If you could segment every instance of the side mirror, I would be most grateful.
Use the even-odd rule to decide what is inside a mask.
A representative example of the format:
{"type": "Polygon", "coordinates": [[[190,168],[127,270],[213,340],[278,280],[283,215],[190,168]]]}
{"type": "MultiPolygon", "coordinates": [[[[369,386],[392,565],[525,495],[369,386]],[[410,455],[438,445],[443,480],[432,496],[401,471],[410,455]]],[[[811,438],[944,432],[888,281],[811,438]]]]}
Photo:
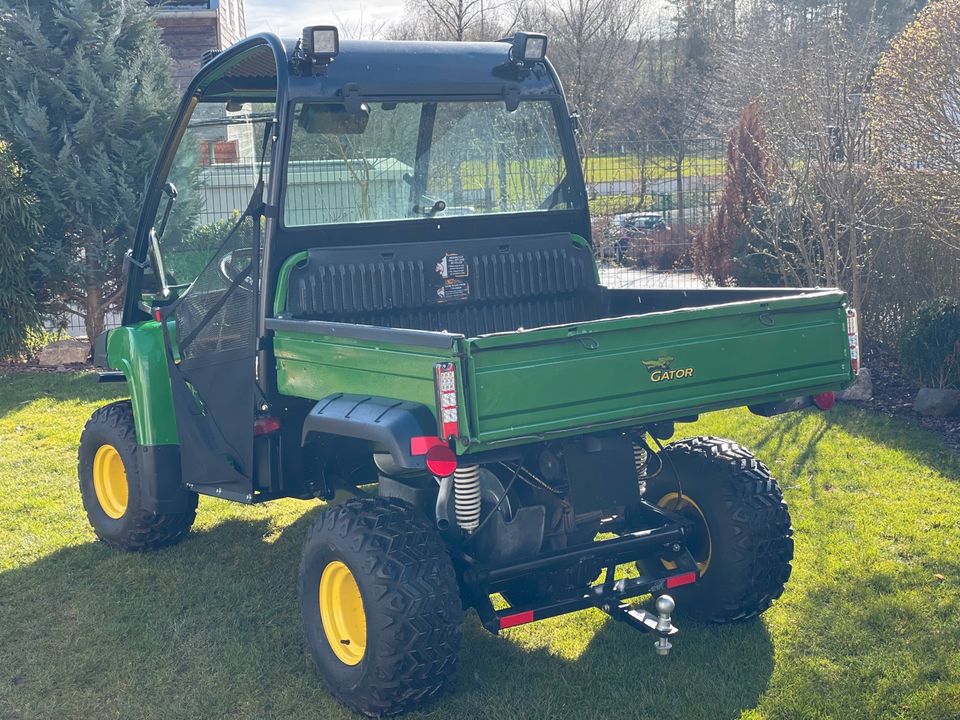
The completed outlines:
{"type": "Polygon", "coordinates": [[[162,292],[162,288],[152,267],[148,267],[144,269],[141,284],[141,294],[157,295],[162,292]]]}

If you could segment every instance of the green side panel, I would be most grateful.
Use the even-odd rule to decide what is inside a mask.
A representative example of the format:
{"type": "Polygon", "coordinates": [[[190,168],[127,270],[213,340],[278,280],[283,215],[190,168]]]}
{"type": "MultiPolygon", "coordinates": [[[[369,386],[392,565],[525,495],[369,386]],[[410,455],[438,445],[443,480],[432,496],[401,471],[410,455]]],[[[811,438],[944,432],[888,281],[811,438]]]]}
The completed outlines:
{"type": "Polygon", "coordinates": [[[825,290],[801,296],[677,310],[475,338],[465,340],[471,449],[549,436],[572,434],[591,428],[628,426],[643,422],[680,417],[710,410],[800,396],[843,387],[852,380],[846,325],[844,293],[825,290]]]}
{"type": "Polygon", "coordinates": [[[142,445],[162,445],[179,444],[179,440],[172,398],[171,388],[160,322],[147,321],[136,325],[120,327],[110,331],[107,340],[107,357],[109,366],[124,373],[131,397],[138,443],[142,445]]]}
{"type": "Polygon", "coordinates": [[[291,272],[296,265],[308,258],[308,254],[305,250],[292,255],[285,260],[281,266],[278,275],[274,305],[274,316],[279,316],[285,309],[285,302],[289,285],[290,277],[291,272]]]}
{"type": "Polygon", "coordinates": [[[425,404],[435,414],[434,364],[456,360],[456,352],[453,346],[448,350],[366,341],[323,335],[277,331],[273,343],[277,369],[277,385],[280,393],[290,396],[319,400],[334,393],[366,394],[425,404]]]}

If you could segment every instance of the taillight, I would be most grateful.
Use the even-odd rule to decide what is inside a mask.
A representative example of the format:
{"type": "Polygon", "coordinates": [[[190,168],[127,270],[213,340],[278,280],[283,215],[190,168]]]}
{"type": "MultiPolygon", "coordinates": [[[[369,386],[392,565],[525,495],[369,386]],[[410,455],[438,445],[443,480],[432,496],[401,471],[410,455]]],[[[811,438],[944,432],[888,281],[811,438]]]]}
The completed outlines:
{"type": "Polygon", "coordinates": [[[458,406],[456,380],[456,368],[454,363],[440,363],[435,365],[435,381],[437,404],[437,413],[441,439],[446,440],[457,437],[459,433],[458,420],[458,406]]]}
{"type": "Polygon", "coordinates": [[[847,308],[846,312],[847,316],[847,330],[849,347],[851,362],[851,368],[854,374],[858,374],[860,370],[860,347],[857,315],[857,311],[852,308],[847,308]]]}
{"type": "Polygon", "coordinates": [[[254,420],[254,436],[263,436],[275,432],[280,429],[280,420],[276,417],[261,417],[254,420]]]}

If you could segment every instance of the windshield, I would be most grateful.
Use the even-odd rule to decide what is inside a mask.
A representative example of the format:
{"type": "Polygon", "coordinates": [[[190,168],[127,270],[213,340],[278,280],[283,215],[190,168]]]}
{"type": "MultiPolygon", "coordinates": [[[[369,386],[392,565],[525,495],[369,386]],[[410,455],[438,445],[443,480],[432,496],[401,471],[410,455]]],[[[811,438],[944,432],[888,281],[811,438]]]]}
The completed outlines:
{"type": "Polygon", "coordinates": [[[510,112],[502,100],[485,102],[410,102],[366,103],[351,114],[342,104],[297,104],[286,176],[286,190],[283,216],[286,227],[497,213],[542,212],[573,207],[574,200],[564,192],[567,170],[553,109],[549,101],[526,101],[510,112]]]}

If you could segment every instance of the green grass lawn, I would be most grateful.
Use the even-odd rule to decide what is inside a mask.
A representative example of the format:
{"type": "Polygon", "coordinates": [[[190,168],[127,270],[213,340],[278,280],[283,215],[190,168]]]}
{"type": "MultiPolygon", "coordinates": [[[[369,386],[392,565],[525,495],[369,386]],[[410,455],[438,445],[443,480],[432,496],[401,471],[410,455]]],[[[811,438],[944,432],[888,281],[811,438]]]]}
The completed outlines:
{"type": "MultiPolygon", "coordinates": [[[[607,182],[629,182],[638,181],[644,176],[649,183],[664,180],[674,180],[676,176],[676,159],[665,156],[648,156],[643,164],[639,155],[628,155],[620,156],[602,155],[588,157],[584,163],[584,175],[587,184],[607,182]]],[[[685,159],[682,173],[683,177],[722,176],[726,168],[726,160],[722,157],[714,157],[693,155],[685,159]]]]}
{"type": "MultiPolygon", "coordinates": [[[[782,599],[758,621],[719,629],[683,621],[672,656],[657,658],[650,639],[594,610],[510,630],[497,639],[481,629],[473,613],[467,619],[461,667],[451,693],[421,716],[433,718],[785,718],[959,718],[960,710],[960,462],[936,437],[902,422],[842,407],[828,414],[809,412],[768,420],[740,411],[712,414],[683,433],[731,436],[756,450],[781,479],[793,514],[797,545],[793,576],[782,599]]],[[[123,385],[96,386],[87,374],[0,375],[0,719],[37,718],[284,718],[339,719],[351,715],[334,703],[317,678],[301,641],[295,584],[300,545],[319,505],[288,500],[253,508],[202,498],[196,529],[180,546],[151,555],[124,555],[97,544],[82,512],[75,475],[76,445],[83,423],[96,406],[123,393],[123,385]]]]}
{"type": "MultiPolygon", "coordinates": [[[[600,183],[638,183],[643,179],[650,185],[666,180],[673,182],[676,178],[676,160],[665,156],[649,156],[643,159],[638,155],[591,155],[584,159],[582,166],[585,181],[588,186],[600,183]]],[[[523,162],[508,161],[506,165],[507,193],[510,198],[522,198],[541,189],[551,191],[563,173],[555,160],[530,159],[523,162]],[[528,184],[531,188],[525,191],[528,184]]],[[[476,190],[489,187],[494,196],[498,196],[500,187],[498,166],[495,161],[486,162],[486,170],[482,161],[466,161],[460,164],[460,183],[463,190],[476,190]]],[[[722,157],[692,155],[685,159],[681,175],[686,178],[699,177],[722,177],[726,169],[726,160],[722,157]]]]}

